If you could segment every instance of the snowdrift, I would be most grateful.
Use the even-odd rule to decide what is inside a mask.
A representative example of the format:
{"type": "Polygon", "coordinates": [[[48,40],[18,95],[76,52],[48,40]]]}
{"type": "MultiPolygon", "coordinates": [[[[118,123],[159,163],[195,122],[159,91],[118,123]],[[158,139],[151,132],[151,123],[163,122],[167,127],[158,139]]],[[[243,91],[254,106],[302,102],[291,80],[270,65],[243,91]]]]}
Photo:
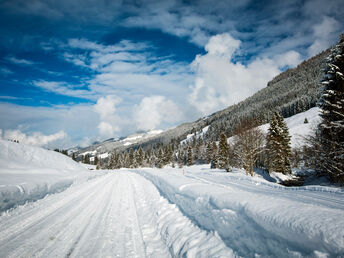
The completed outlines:
{"type": "Polygon", "coordinates": [[[0,141],[0,212],[24,203],[27,201],[33,201],[44,197],[45,195],[61,191],[65,189],[78,180],[85,180],[96,175],[88,170],[68,157],[60,153],[18,143],[2,140],[0,141]]]}
{"type": "Polygon", "coordinates": [[[231,173],[227,173],[219,170],[211,170],[206,166],[193,166],[182,169],[165,168],[161,169],[145,169],[135,170],[135,172],[149,179],[158,189],[160,193],[172,203],[177,205],[182,212],[198,226],[211,232],[217,232],[227,246],[240,256],[247,257],[261,256],[266,257],[301,257],[305,256],[316,257],[338,256],[344,254],[344,240],[343,236],[344,220],[342,215],[344,210],[344,191],[340,188],[316,186],[296,187],[289,188],[269,182],[262,178],[245,176],[243,172],[238,170],[231,173]]]}

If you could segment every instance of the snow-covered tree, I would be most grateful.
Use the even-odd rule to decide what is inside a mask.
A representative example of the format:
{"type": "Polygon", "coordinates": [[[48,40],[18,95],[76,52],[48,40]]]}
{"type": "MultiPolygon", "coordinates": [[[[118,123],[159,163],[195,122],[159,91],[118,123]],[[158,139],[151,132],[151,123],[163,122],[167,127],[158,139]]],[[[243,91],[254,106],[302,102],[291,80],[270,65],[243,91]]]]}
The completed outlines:
{"type": "Polygon", "coordinates": [[[194,164],[193,153],[191,146],[189,146],[187,150],[187,166],[190,166],[194,164]]]}
{"type": "Polygon", "coordinates": [[[227,138],[225,134],[226,133],[221,133],[220,135],[218,151],[217,158],[217,167],[221,169],[224,169],[228,170],[229,168],[229,146],[227,142],[227,138]]]}
{"type": "Polygon", "coordinates": [[[211,163],[210,161],[211,165],[211,169],[215,169],[217,166],[217,158],[218,148],[216,143],[215,140],[212,144],[212,150],[211,163]]]}
{"type": "Polygon", "coordinates": [[[285,174],[291,174],[291,166],[290,161],[292,154],[291,155],[290,138],[289,131],[287,126],[283,118],[280,113],[276,112],[270,121],[270,125],[269,130],[267,136],[267,142],[268,164],[268,168],[269,172],[277,172],[285,174]]]}
{"type": "Polygon", "coordinates": [[[333,47],[330,54],[327,59],[327,64],[322,82],[324,88],[320,104],[322,121],[319,125],[320,147],[319,145],[320,154],[319,156],[320,162],[318,163],[322,171],[326,172],[330,177],[333,182],[337,182],[344,183],[344,35],[342,34],[339,41],[336,46],[333,47]]]}
{"type": "Polygon", "coordinates": [[[161,147],[158,150],[158,154],[157,158],[156,163],[157,168],[162,168],[164,165],[164,153],[161,147]]]}

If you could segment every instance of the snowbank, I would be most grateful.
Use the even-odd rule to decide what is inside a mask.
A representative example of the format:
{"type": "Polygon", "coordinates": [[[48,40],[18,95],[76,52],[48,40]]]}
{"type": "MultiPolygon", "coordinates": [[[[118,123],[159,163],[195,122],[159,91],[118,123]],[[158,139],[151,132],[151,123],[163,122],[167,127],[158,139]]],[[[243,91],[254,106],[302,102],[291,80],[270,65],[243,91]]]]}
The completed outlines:
{"type": "Polygon", "coordinates": [[[9,142],[11,141],[0,140],[0,212],[24,203],[42,198],[48,194],[62,191],[78,180],[85,180],[96,175],[85,168],[68,157],[60,153],[43,149],[38,147],[29,146],[19,143],[9,142]]]}
{"type": "Polygon", "coordinates": [[[344,210],[344,189],[318,186],[297,187],[287,188],[277,184],[269,182],[260,177],[246,177],[240,170],[232,173],[226,173],[219,170],[211,170],[204,166],[193,166],[182,169],[145,169],[135,170],[135,172],[146,177],[159,189],[160,193],[172,203],[177,205],[182,212],[198,226],[211,232],[217,232],[224,242],[237,254],[244,257],[263,256],[281,257],[324,256],[336,256],[344,254],[344,239],[343,235],[344,219],[342,215],[344,210]]]}

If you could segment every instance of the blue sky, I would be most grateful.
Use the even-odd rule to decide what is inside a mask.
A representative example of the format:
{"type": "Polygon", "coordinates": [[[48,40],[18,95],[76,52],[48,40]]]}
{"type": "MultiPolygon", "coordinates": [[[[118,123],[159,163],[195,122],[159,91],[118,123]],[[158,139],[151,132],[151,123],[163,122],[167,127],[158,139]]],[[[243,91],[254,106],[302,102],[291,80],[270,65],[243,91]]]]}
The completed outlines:
{"type": "Polygon", "coordinates": [[[301,62],[334,44],[344,29],[344,11],[342,2],[338,0],[323,1],[319,0],[307,1],[211,1],[207,0],[193,1],[150,1],[12,0],[0,2],[0,133],[3,138],[14,138],[26,143],[52,148],[64,148],[76,145],[85,146],[96,140],[102,140],[112,137],[124,136],[139,130],[166,129],[187,121],[192,121],[243,100],[265,86],[268,81],[288,67],[294,67],[301,62]]]}

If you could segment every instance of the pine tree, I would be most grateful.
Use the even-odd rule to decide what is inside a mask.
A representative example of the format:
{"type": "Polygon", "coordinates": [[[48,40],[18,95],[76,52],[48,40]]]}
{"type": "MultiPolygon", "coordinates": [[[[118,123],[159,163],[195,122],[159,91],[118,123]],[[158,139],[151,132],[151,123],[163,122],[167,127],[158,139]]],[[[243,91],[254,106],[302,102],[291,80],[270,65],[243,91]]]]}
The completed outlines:
{"type": "Polygon", "coordinates": [[[194,164],[193,153],[191,146],[189,146],[187,150],[187,166],[190,166],[194,164]]]}
{"type": "Polygon", "coordinates": [[[206,149],[206,158],[208,163],[210,163],[212,159],[212,153],[213,149],[212,151],[212,146],[211,142],[208,142],[206,149]]]}
{"type": "Polygon", "coordinates": [[[116,164],[115,163],[116,157],[116,153],[114,152],[112,153],[111,153],[108,163],[108,164],[107,168],[110,169],[114,169],[116,164]]]}
{"type": "Polygon", "coordinates": [[[282,135],[282,141],[283,165],[283,174],[291,174],[291,162],[292,154],[290,142],[291,138],[288,127],[286,123],[281,115],[279,115],[278,118],[278,124],[281,129],[282,135]]]}
{"type": "Polygon", "coordinates": [[[140,147],[137,153],[136,160],[138,166],[141,167],[143,166],[144,160],[144,155],[145,157],[143,149],[140,147]]]}
{"type": "Polygon", "coordinates": [[[183,167],[185,163],[184,162],[184,154],[185,156],[183,149],[180,148],[179,152],[178,153],[178,167],[181,168],[183,167]]]}
{"type": "Polygon", "coordinates": [[[337,45],[332,48],[331,53],[327,59],[327,64],[322,83],[324,88],[320,105],[321,111],[321,116],[322,120],[318,127],[320,139],[319,149],[320,153],[319,158],[319,165],[321,170],[329,175],[331,180],[334,182],[344,183],[344,35],[342,34],[337,45]]]}
{"type": "Polygon", "coordinates": [[[217,166],[217,160],[218,148],[216,143],[215,140],[212,144],[211,165],[211,169],[215,169],[217,166]]]}
{"type": "Polygon", "coordinates": [[[219,143],[219,147],[217,159],[217,167],[221,169],[225,169],[228,170],[229,168],[229,146],[227,142],[227,138],[225,134],[226,133],[221,133],[220,136],[219,143]]]}
{"type": "Polygon", "coordinates": [[[127,167],[129,168],[133,168],[134,164],[134,157],[135,159],[134,154],[134,150],[131,148],[130,148],[127,160],[127,167]]]}
{"type": "Polygon", "coordinates": [[[267,136],[268,165],[269,172],[273,171],[285,174],[291,174],[291,169],[290,160],[291,156],[290,137],[289,133],[288,128],[283,118],[280,113],[276,112],[270,121],[270,127],[267,136]]]}
{"type": "Polygon", "coordinates": [[[163,148],[159,148],[158,153],[157,162],[156,160],[157,165],[156,163],[157,168],[162,168],[164,165],[164,153],[162,149],[163,148]]]}

